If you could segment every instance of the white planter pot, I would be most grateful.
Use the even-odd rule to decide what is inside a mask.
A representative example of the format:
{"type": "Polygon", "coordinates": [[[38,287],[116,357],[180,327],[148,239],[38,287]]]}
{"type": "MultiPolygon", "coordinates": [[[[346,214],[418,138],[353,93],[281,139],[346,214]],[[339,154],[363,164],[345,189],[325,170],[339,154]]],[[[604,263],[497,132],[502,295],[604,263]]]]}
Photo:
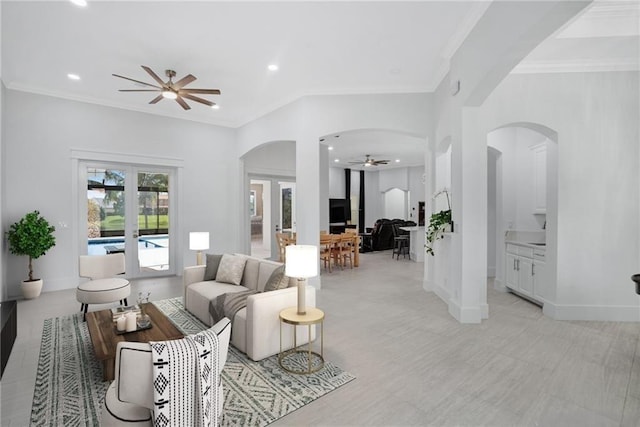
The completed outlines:
{"type": "Polygon", "coordinates": [[[42,279],[31,281],[22,281],[21,286],[24,298],[27,299],[32,299],[37,298],[40,294],[42,289],[43,283],[42,279]]]}

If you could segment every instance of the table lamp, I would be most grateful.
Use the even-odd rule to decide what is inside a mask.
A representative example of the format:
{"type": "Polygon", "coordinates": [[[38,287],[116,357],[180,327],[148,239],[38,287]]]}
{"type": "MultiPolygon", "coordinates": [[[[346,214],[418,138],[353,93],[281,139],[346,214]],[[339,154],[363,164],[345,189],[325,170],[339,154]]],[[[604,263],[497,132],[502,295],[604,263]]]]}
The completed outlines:
{"type": "Polygon", "coordinates": [[[197,265],[203,265],[202,258],[202,250],[209,250],[209,232],[189,232],[189,249],[197,251],[197,265]]]}
{"type": "Polygon", "coordinates": [[[297,310],[297,314],[302,315],[306,314],[306,298],[305,291],[307,279],[318,275],[318,269],[319,255],[317,246],[311,245],[288,245],[285,250],[285,257],[286,261],[285,270],[285,276],[297,278],[297,293],[298,299],[297,310]]]}

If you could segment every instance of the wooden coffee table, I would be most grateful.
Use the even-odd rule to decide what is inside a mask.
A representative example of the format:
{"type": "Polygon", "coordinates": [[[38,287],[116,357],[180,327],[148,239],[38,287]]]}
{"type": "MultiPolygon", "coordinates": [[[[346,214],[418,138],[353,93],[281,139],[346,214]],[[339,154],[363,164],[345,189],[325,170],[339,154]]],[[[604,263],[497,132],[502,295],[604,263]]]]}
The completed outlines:
{"type": "Polygon", "coordinates": [[[97,359],[103,362],[103,381],[110,381],[114,379],[116,349],[118,342],[125,341],[136,342],[162,341],[182,338],[184,336],[163,313],[159,311],[155,305],[151,304],[146,304],[144,308],[145,313],[150,317],[152,325],[150,329],[135,332],[125,333],[120,335],[116,334],[115,323],[113,322],[112,313],[110,309],[86,313],[86,320],[95,354],[97,359]]]}

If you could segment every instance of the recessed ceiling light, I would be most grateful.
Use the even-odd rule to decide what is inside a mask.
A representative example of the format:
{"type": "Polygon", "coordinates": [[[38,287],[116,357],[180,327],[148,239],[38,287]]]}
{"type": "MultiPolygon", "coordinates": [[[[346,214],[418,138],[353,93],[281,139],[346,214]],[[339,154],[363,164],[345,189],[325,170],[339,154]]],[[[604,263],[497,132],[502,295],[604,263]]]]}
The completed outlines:
{"type": "Polygon", "coordinates": [[[334,159],[334,162],[338,163],[340,160],[338,159],[334,159]]]}
{"type": "Polygon", "coordinates": [[[80,76],[76,74],[70,73],[66,75],[68,76],[67,77],[71,80],[80,80],[80,76]]]}
{"type": "Polygon", "coordinates": [[[221,107],[217,104],[215,104],[210,107],[215,110],[221,109],[219,108],[221,107]]]}
{"type": "Polygon", "coordinates": [[[330,151],[334,149],[334,147],[332,146],[328,146],[328,150],[330,150],[330,151]]]}
{"type": "Polygon", "coordinates": [[[270,64],[269,66],[268,64],[268,70],[271,71],[277,71],[279,69],[278,65],[274,64],[270,64]]]}
{"type": "Polygon", "coordinates": [[[395,159],[395,161],[396,163],[400,162],[400,159],[395,159]]]}
{"type": "Polygon", "coordinates": [[[86,7],[87,5],[87,1],[85,0],[69,0],[75,5],[81,7],[86,7]]]}

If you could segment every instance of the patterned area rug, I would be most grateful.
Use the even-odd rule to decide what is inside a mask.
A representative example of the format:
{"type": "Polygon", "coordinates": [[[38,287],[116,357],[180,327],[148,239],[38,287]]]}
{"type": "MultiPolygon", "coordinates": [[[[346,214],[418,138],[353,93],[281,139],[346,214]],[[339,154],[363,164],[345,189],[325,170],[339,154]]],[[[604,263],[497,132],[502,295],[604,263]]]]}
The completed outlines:
{"type": "MultiPolygon", "coordinates": [[[[102,365],[95,360],[87,327],[80,314],[45,320],[31,415],[31,426],[98,426],[104,394],[109,384],[102,381],[102,365]]],[[[255,363],[230,345],[228,357],[222,376],[225,394],[224,411],[221,426],[265,426],[354,379],[354,376],[327,362],[324,368],[311,375],[290,375],[278,366],[277,355],[255,363]]],[[[196,333],[206,328],[199,320],[185,311],[180,297],[153,303],[168,316],[184,334],[196,333]]]]}

